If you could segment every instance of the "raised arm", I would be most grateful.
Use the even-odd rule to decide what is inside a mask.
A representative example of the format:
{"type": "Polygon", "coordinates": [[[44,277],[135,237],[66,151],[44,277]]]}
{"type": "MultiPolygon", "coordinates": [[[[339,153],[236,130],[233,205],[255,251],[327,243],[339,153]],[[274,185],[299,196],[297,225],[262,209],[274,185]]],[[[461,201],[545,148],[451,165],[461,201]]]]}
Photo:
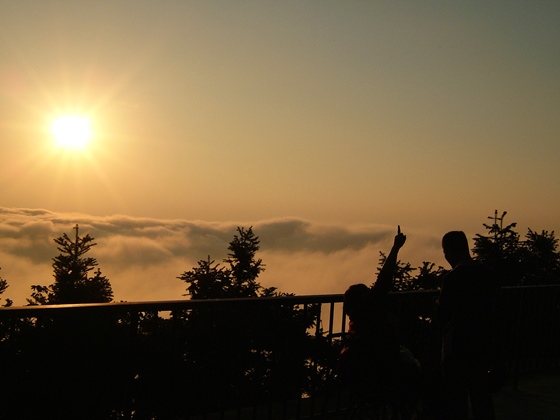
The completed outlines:
{"type": "Polygon", "coordinates": [[[373,288],[382,292],[389,292],[392,287],[393,279],[397,266],[397,259],[399,250],[404,244],[406,240],[406,235],[402,234],[399,225],[397,234],[394,239],[394,243],[390,252],[383,266],[378,275],[377,280],[373,288]]]}

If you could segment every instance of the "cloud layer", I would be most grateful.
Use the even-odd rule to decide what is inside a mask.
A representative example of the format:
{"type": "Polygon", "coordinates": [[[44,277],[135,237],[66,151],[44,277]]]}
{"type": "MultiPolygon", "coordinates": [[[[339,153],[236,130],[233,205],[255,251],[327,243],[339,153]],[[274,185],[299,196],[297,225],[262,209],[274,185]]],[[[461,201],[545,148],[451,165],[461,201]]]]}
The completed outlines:
{"type": "MultiPolygon", "coordinates": [[[[200,260],[209,257],[219,263],[226,257],[228,244],[232,239],[238,226],[253,227],[254,233],[260,238],[260,256],[267,268],[260,278],[262,286],[277,286],[281,291],[302,294],[340,293],[350,284],[358,282],[371,283],[375,274],[380,250],[387,252],[391,245],[394,228],[385,226],[338,226],[318,224],[298,219],[289,219],[258,221],[250,225],[231,222],[211,222],[141,218],[119,215],[100,217],[82,214],[59,213],[38,209],[0,208],[0,275],[7,280],[10,287],[3,296],[13,299],[16,305],[24,305],[32,284],[52,284],[52,258],[59,254],[53,239],[65,233],[72,237],[74,233],[73,226],[79,225],[79,235],[91,234],[97,244],[88,255],[96,258],[103,273],[111,280],[116,300],[139,301],[183,298],[186,285],[176,277],[191,269],[200,260]]],[[[401,255],[402,259],[418,265],[423,259],[440,263],[438,244],[440,239],[425,234],[407,232],[409,240],[401,255]]]]}

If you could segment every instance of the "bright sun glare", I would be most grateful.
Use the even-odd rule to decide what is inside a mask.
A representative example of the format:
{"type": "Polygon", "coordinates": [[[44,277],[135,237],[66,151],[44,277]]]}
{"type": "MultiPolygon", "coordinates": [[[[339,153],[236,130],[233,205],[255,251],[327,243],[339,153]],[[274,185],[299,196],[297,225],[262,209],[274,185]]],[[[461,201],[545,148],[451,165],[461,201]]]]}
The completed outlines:
{"type": "Polygon", "coordinates": [[[62,147],[71,148],[81,148],[85,147],[91,138],[92,135],[90,127],[90,123],[87,118],[78,116],[62,116],[57,118],[52,122],[51,129],[57,144],[62,147]]]}

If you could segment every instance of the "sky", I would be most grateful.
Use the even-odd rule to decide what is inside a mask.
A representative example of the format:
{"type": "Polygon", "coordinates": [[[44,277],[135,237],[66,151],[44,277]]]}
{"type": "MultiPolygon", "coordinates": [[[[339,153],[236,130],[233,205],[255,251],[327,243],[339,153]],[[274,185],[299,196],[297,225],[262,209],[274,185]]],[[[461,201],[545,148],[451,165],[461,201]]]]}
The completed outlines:
{"type": "Polygon", "coordinates": [[[53,239],[72,230],[76,223],[99,244],[90,252],[113,285],[116,300],[182,299],[186,284],[175,278],[209,256],[220,263],[237,226],[251,227],[261,240],[261,257],[267,266],[260,283],[298,294],[340,293],[351,283],[373,281],[380,250],[387,253],[398,224],[409,239],[399,256],[416,266],[427,260],[446,266],[438,244],[445,231],[463,229],[471,239],[496,211],[508,211],[505,222],[516,222],[521,236],[531,229],[557,231],[560,202],[560,3],[553,1],[281,1],[100,1],[93,2],[4,0],[0,2],[0,268],[0,275],[11,287],[2,295],[24,305],[32,284],[52,284],[52,258],[58,254],[53,239]],[[56,147],[50,128],[54,119],[64,114],[88,117],[93,137],[82,150],[56,147]]]}

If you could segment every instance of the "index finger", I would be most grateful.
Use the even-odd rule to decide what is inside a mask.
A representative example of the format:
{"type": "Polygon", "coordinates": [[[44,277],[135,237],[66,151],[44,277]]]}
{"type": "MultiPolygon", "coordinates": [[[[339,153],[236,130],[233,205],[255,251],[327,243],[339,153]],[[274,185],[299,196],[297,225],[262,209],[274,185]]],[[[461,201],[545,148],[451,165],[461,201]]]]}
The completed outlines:
{"type": "Polygon", "coordinates": [[[400,224],[399,226],[398,224],[398,234],[401,234],[400,224]]]}

